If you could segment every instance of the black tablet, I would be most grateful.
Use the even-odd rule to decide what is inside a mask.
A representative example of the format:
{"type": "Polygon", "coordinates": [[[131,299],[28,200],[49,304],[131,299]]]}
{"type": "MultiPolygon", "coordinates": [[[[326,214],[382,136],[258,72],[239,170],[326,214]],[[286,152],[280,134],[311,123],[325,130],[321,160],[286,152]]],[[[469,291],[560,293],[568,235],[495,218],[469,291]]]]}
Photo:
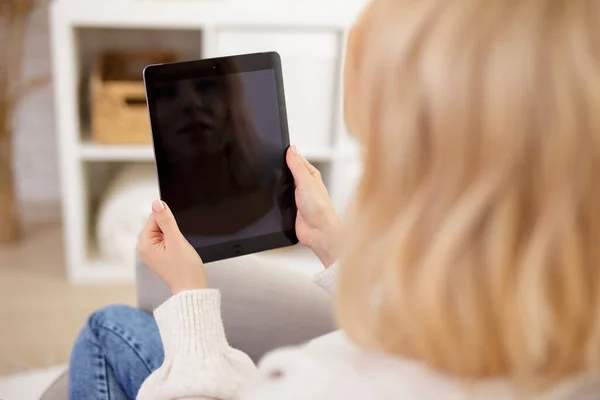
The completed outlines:
{"type": "Polygon", "coordinates": [[[289,144],[289,137],[280,58],[276,52],[271,52],[149,66],[143,71],[151,124],[161,197],[171,208],[182,232],[205,262],[209,262],[295,244],[298,242],[295,232],[296,209],[293,178],[285,162],[285,154],[289,144]]]}

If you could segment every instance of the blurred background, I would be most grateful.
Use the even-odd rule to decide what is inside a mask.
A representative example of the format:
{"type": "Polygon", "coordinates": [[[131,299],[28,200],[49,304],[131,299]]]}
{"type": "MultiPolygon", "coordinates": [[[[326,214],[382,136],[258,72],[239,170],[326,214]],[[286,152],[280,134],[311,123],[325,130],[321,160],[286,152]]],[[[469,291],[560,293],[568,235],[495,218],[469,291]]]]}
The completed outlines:
{"type": "MultiPolygon", "coordinates": [[[[360,170],[356,146],[343,125],[341,75],[347,31],[366,0],[0,0],[0,400],[37,398],[66,365],[72,343],[90,312],[109,303],[135,304],[135,241],[149,213],[150,203],[158,194],[141,71],[145,65],[164,61],[187,60],[261,51],[278,51],[282,57],[291,140],[320,169],[337,209],[343,212],[360,170]]],[[[319,268],[318,261],[300,246],[259,255],[281,264],[282,268],[296,268],[310,274],[319,268]]]]}

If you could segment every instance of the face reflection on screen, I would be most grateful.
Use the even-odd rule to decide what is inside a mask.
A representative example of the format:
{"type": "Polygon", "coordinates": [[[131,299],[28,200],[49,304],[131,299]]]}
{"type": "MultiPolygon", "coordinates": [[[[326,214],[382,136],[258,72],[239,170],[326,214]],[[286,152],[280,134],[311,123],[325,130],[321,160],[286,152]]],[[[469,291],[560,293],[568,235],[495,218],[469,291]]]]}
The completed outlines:
{"type": "Polygon", "coordinates": [[[194,246],[198,247],[291,229],[293,225],[282,202],[287,183],[283,169],[284,162],[274,70],[263,70],[237,74],[159,83],[154,88],[159,129],[158,144],[162,152],[161,191],[166,202],[172,208],[182,232],[194,246]]]}
{"type": "Polygon", "coordinates": [[[161,130],[165,136],[164,144],[172,156],[182,155],[215,154],[222,150],[234,140],[233,135],[237,134],[245,136],[248,141],[252,140],[251,124],[244,112],[242,103],[235,105],[230,102],[236,98],[234,91],[234,82],[227,82],[227,78],[218,77],[195,80],[186,80],[159,84],[156,89],[161,130]],[[233,127],[234,120],[233,111],[239,114],[241,126],[233,127]],[[240,132],[232,132],[233,128],[237,128],[240,132]]]}

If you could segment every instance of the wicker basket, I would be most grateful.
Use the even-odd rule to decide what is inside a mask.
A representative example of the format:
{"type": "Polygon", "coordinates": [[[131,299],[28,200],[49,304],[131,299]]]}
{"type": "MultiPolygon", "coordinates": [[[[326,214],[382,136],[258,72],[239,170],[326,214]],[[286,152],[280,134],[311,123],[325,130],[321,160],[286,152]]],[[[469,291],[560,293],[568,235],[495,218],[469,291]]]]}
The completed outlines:
{"type": "Polygon", "coordinates": [[[148,144],[152,142],[148,113],[146,104],[145,91],[141,72],[146,65],[160,63],[173,62],[177,58],[170,52],[130,52],[124,53],[110,52],[99,56],[90,79],[91,113],[91,124],[92,138],[95,142],[103,144],[148,144]]]}

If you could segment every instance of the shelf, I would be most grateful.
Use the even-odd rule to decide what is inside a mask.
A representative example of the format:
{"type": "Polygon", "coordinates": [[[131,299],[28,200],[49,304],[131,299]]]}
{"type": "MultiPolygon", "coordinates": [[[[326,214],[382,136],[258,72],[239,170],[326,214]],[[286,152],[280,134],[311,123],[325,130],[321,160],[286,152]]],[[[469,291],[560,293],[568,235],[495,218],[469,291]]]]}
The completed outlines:
{"type": "Polygon", "coordinates": [[[85,161],[154,161],[154,151],[152,145],[105,145],[88,142],[84,142],[79,147],[79,157],[85,161]]]}
{"type": "Polygon", "coordinates": [[[312,162],[326,162],[330,161],[334,159],[338,156],[338,152],[334,148],[327,149],[305,148],[299,148],[301,154],[308,160],[312,162]]]}
{"type": "Polygon", "coordinates": [[[228,4],[223,1],[210,1],[178,2],[176,6],[171,2],[133,1],[106,1],[93,2],[74,0],[62,0],[53,2],[53,14],[77,26],[112,27],[141,27],[195,29],[203,25],[202,21],[210,21],[210,25],[231,26],[290,27],[297,27],[333,29],[349,27],[358,12],[351,7],[322,7],[317,14],[313,8],[302,7],[293,9],[281,7],[256,7],[239,4],[228,4]]]}
{"type": "MultiPolygon", "coordinates": [[[[78,154],[79,158],[84,161],[101,162],[115,162],[128,161],[132,162],[147,161],[154,161],[154,151],[152,145],[107,145],[97,144],[87,141],[85,141],[79,145],[78,154]]],[[[303,156],[312,162],[325,162],[330,161],[336,158],[352,157],[356,150],[352,148],[345,148],[341,150],[329,149],[320,149],[302,148],[300,150],[303,156]]]]}

